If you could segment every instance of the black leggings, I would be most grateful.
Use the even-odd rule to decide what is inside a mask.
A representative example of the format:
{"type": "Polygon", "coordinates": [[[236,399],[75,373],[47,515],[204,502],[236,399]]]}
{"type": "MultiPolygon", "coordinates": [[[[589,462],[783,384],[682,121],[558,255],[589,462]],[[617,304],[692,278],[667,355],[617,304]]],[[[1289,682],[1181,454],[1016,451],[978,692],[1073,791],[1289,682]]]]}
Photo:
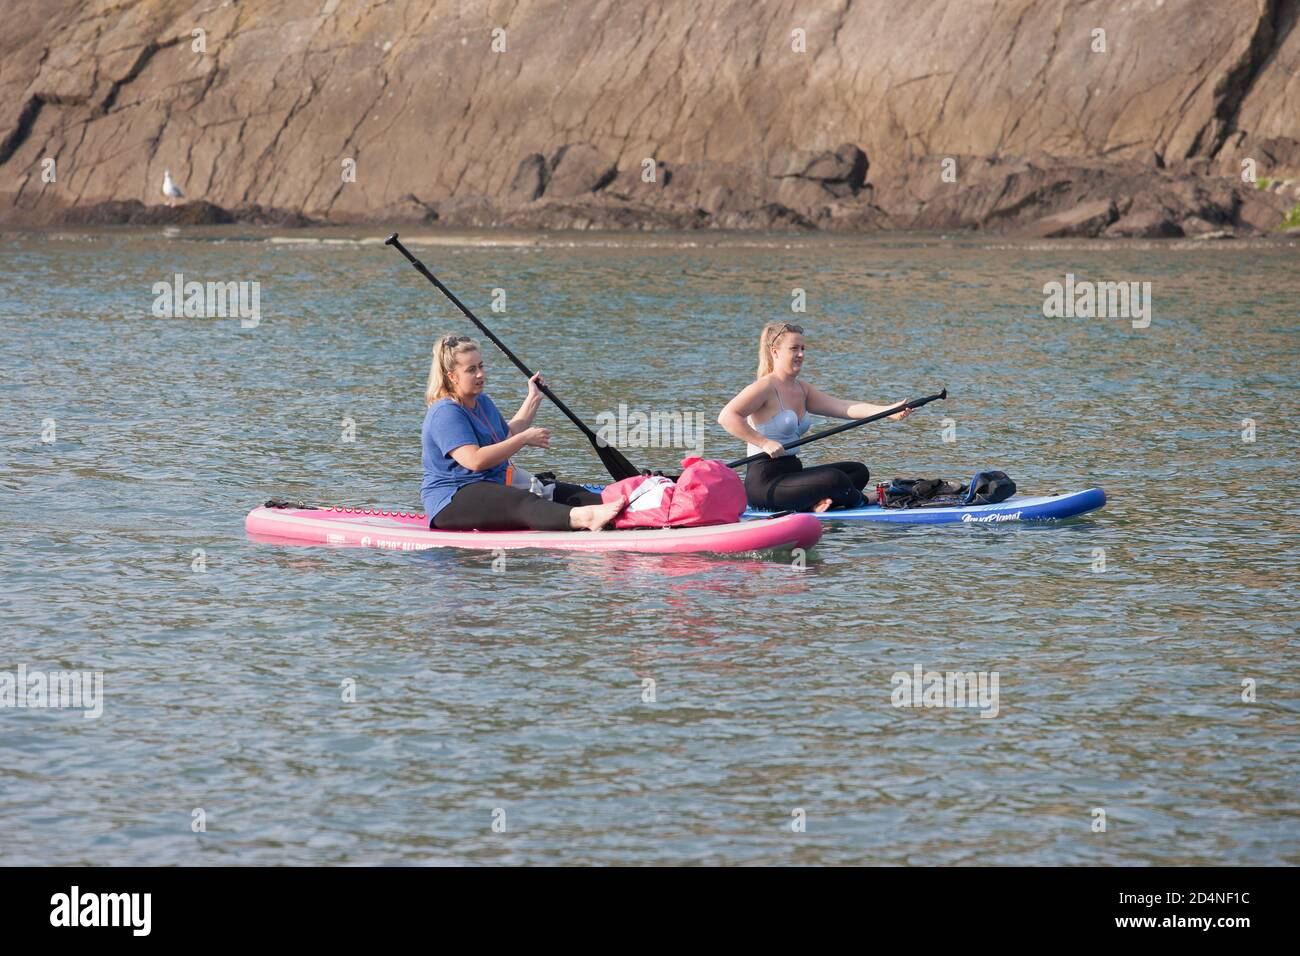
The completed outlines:
{"type": "Polygon", "coordinates": [[[746,472],[745,485],[748,502],[751,507],[774,511],[810,511],[818,501],[829,498],[833,509],[855,508],[863,503],[862,489],[867,485],[870,475],[868,468],[860,462],[838,462],[805,468],[798,456],[786,455],[774,459],[768,458],[751,463],[746,472]]]}
{"type": "Polygon", "coordinates": [[[474,482],[458,489],[449,503],[434,516],[429,526],[442,530],[466,531],[471,530],[493,531],[526,529],[535,530],[571,530],[569,515],[573,507],[601,503],[601,496],[575,485],[559,482],[555,486],[554,501],[548,501],[524,489],[484,480],[474,482]]]}

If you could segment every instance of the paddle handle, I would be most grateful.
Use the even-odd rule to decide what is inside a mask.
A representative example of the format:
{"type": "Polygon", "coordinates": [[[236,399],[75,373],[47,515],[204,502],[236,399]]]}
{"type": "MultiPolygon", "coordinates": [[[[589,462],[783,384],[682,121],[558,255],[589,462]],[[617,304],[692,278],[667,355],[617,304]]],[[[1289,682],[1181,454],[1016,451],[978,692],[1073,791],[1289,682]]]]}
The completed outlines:
{"type": "MultiPolygon", "coordinates": [[[[399,241],[397,233],[393,233],[385,240],[385,244],[395,247],[411,264],[419,272],[445,295],[484,335],[488,337],[515,366],[527,377],[531,379],[534,373],[484,324],[417,258],[399,241]]],[[[593,442],[599,439],[545,384],[537,383],[540,391],[593,442]]]]}
{"type": "MultiPolygon", "coordinates": [[[[783,447],[788,449],[809,443],[896,414],[905,409],[914,409],[937,400],[945,400],[947,396],[946,387],[941,392],[923,398],[901,403],[871,416],[851,421],[794,441],[783,447]]],[[[728,467],[736,468],[770,457],[765,451],[730,463],[728,467]]]]}

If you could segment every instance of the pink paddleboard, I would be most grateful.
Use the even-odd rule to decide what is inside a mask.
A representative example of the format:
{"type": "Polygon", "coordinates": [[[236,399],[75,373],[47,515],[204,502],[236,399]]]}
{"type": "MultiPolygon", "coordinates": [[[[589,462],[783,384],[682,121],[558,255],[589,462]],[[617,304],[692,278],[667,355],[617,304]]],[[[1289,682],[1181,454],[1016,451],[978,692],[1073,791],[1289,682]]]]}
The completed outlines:
{"type": "Polygon", "coordinates": [[[793,514],[777,518],[689,528],[610,530],[595,532],[534,531],[456,532],[429,529],[426,515],[351,509],[305,509],[257,507],[247,515],[246,530],[255,540],[408,550],[450,547],[486,550],[532,548],[590,551],[629,551],[659,553],[715,552],[728,553],[811,547],[821,537],[821,522],[812,514],[793,514]]]}

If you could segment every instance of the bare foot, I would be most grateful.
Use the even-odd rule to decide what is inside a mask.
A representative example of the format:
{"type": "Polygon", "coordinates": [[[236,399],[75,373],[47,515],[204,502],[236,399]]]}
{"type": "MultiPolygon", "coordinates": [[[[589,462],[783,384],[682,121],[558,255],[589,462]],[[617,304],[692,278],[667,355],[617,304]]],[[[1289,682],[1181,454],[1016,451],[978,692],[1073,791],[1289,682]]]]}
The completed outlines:
{"type": "Polygon", "coordinates": [[[824,498],[816,503],[813,508],[813,512],[818,513],[824,512],[830,508],[832,504],[832,499],[828,498],[824,498]]]}
{"type": "Polygon", "coordinates": [[[570,526],[576,530],[583,530],[598,531],[615,518],[627,503],[627,496],[623,496],[617,500],[599,505],[595,505],[574,507],[570,513],[570,526]]]}

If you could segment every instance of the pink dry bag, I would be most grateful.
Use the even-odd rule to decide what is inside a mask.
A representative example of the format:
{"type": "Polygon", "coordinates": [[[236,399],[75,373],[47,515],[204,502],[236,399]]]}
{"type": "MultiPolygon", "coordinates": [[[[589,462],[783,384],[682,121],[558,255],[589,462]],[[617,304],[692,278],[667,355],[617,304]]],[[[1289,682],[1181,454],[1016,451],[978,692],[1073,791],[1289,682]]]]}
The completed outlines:
{"type": "Polygon", "coordinates": [[[720,461],[692,457],[682,460],[683,472],[675,484],[662,476],[639,476],[614,483],[602,489],[602,501],[612,501],[623,495],[629,496],[629,506],[615,519],[614,528],[663,527],[696,527],[737,522],[747,503],[743,483],[733,470],[720,461]]]}

